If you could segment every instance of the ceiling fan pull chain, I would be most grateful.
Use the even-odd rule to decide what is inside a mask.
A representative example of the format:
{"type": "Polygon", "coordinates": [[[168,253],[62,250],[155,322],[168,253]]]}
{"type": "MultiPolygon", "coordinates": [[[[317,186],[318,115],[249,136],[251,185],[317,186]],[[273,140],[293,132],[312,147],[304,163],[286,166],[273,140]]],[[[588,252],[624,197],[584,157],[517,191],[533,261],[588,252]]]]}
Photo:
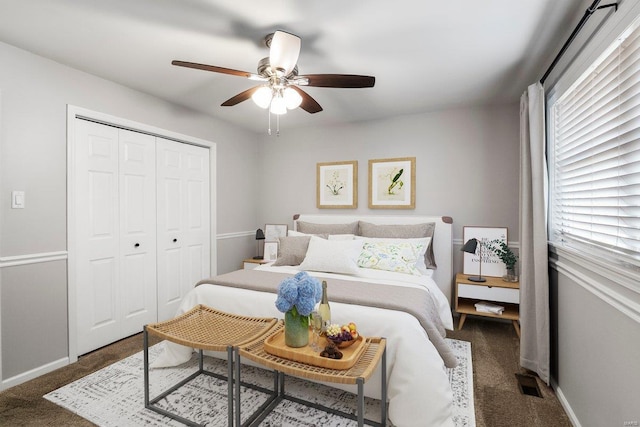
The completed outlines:
{"type": "Polygon", "coordinates": [[[267,110],[268,118],[268,134],[270,137],[271,133],[271,115],[270,110],[267,110]]]}
{"type": "Polygon", "coordinates": [[[279,137],[279,119],[280,115],[276,115],[277,128],[276,131],[276,136],[279,137]]]}

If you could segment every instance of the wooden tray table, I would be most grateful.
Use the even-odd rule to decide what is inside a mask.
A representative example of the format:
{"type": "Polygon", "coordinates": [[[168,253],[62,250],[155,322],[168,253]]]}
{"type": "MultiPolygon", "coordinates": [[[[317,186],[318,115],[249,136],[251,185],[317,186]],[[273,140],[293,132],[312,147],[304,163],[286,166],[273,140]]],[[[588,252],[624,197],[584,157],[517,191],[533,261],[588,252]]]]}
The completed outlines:
{"type": "Polygon", "coordinates": [[[201,374],[208,375],[228,381],[228,425],[233,426],[233,349],[240,345],[258,341],[263,337],[268,335],[271,330],[279,327],[278,319],[241,316],[222,312],[203,305],[198,305],[187,312],[171,320],[144,326],[144,381],[145,407],[163,415],[170,417],[190,426],[198,426],[199,424],[157,406],[156,403],[201,374]],[[148,338],[149,333],[169,341],[199,350],[199,368],[196,372],[153,399],[149,399],[149,371],[148,338]],[[204,370],[203,365],[203,350],[227,352],[227,376],[204,370]]]}

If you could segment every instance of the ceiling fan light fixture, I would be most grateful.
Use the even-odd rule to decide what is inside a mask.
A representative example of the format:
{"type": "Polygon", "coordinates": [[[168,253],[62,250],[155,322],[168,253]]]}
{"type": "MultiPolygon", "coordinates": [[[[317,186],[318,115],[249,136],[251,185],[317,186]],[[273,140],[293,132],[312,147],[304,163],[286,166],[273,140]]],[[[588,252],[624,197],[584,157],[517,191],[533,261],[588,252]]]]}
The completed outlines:
{"type": "Polygon", "coordinates": [[[302,101],[302,97],[297,91],[290,87],[286,87],[283,92],[283,95],[286,107],[286,108],[291,110],[297,108],[301,105],[302,101]]]}
{"type": "Polygon", "coordinates": [[[272,91],[270,87],[266,86],[262,86],[253,93],[251,97],[255,104],[264,109],[269,108],[272,98],[272,91]]]}
{"type": "Polygon", "coordinates": [[[285,114],[287,113],[287,109],[285,100],[280,93],[276,93],[271,101],[270,112],[274,114],[279,115],[285,114]]]}
{"type": "Polygon", "coordinates": [[[281,31],[276,31],[273,36],[270,42],[270,53],[269,60],[271,68],[278,74],[285,76],[289,75],[296,65],[300,53],[301,41],[299,37],[289,33],[281,31]]]}

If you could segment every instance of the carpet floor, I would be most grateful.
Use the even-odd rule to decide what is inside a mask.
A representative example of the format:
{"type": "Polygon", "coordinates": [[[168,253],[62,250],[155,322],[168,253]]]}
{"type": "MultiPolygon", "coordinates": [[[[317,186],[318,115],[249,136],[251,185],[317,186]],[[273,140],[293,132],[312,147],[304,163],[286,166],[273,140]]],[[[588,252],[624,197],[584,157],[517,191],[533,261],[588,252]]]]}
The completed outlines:
{"type": "Polygon", "coordinates": [[[519,362],[520,341],[511,323],[505,321],[469,316],[465,322],[462,330],[447,331],[447,337],[472,342],[472,349],[476,422],[477,427],[573,427],[553,389],[540,380],[536,375],[520,367],[519,362]],[[541,392],[542,398],[523,394],[520,390],[515,374],[523,374],[534,378],[541,392]]]}
{"type": "MultiPolygon", "coordinates": [[[[448,331],[448,337],[472,343],[474,398],[477,427],[572,427],[570,422],[553,390],[537,379],[543,398],[524,395],[520,392],[515,377],[515,373],[528,373],[519,367],[519,341],[510,322],[501,322],[469,316],[466,321],[463,330],[448,331]]],[[[0,392],[0,426],[67,426],[90,427],[94,424],[43,398],[48,393],[113,363],[138,352],[142,349],[142,335],[135,335],[80,357],[77,362],[22,384],[0,392]]]]}
{"type": "MultiPolygon", "coordinates": [[[[45,395],[45,398],[103,427],[134,426],[181,426],[178,422],[144,408],[142,380],[142,354],[138,353],[45,395]]],[[[213,426],[227,425],[227,384],[225,380],[201,375],[167,397],[157,402],[159,407],[201,424],[213,426]]],[[[457,427],[473,427],[474,422],[472,372],[470,343],[464,341],[448,340],[459,362],[459,366],[448,371],[454,394],[454,422],[457,427]]],[[[358,425],[355,421],[288,401],[283,401],[259,424],[264,427],[310,427],[319,426],[348,427],[358,425]]],[[[355,394],[288,376],[286,383],[287,394],[347,413],[354,413],[357,404],[355,394]]],[[[150,396],[156,396],[197,370],[197,358],[193,357],[189,363],[177,367],[151,370],[150,396]]],[[[266,394],[244,387],[242,391],[242,423],[268,398],[266,394]]],[[[273,375],[264,369],[245,366],[242,375],[243,381],[268,389],[273,387],[273,375]]],[[[380,419],[380,401],[366,398],[365,403],[365,415],[377,423],[380,419]]],[[[225,376],[226,363],[222,360],[205,356],[205,369],[225,376]]],[[[161,345],[150,348],[150,360],[154,359],[161,350],[161,345]]]]}

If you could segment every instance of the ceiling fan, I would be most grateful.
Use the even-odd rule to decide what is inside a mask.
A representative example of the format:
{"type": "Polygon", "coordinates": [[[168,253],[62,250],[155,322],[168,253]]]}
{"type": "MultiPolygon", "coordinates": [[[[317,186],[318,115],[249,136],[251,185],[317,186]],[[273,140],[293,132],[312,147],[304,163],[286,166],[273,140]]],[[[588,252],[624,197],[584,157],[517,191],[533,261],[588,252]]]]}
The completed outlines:
{"type": "Polygon", "coordinates": [[[301,39],[297,36],[284,31],[277,31],[265,37],[265,45],[270,48],[269,55],[258,62],[257,74],[243,71],[216,66],[176,60],[172,61],[173,65],[238,76],[263,83],[246,90],[223,102],[221,106],[233,106],[250,98],[262,108],[269,108],[271,112],[278,115],[286,113],[287,109],[301,108],[309,113],[316,113],[322,111],[320,104],[307,93],[299,87],[303,86],[340,88],[360,88],[373,87],[375,83],[375,77],[369,76],[341,74],[316,74],[298,75],[297,61],[300,53],[301,39]]]}

